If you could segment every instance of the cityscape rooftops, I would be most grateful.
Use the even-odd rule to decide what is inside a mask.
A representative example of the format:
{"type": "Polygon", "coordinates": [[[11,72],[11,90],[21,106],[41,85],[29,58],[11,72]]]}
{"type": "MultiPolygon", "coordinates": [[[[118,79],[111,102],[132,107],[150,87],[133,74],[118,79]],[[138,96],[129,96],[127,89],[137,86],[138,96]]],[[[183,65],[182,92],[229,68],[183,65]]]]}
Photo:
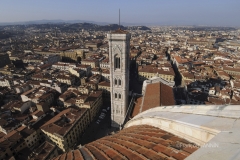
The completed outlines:
{"type": "Polygon", "coordinates": [[[121,29],[122,28],[120,28],[116,30],[111,32],[113,34],[125,34],[130,33],[126,31],[121,29]]]}
{"type": "Polygon", "coordinates": [[[73,127],[73,126],[76,122],[87,110],[88,109],[83,108],[69,107],[61,112],[46,123],[41,127],[41,129],[52,134],[57,134],[61,136],[65,136],[70,128],[73,127]]]}

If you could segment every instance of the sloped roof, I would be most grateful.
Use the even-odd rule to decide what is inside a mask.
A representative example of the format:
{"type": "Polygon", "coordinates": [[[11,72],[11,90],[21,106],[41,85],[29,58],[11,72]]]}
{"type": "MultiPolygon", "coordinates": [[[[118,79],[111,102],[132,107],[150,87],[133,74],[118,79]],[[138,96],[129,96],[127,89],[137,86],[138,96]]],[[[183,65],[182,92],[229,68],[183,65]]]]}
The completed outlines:
{"type": "Polygon", "coordinates": [[[155,83],[149,84],[147,85],[146,90],[144,97],[140,97],[136,99],[135,104],[132,115],[131,116],[133,117],[142,112],[155,107],[159,106],[163,106],[174,105],[175,103],[174,93],[172,87],[169,86],[159,82],[160,83],[155,83]]]}

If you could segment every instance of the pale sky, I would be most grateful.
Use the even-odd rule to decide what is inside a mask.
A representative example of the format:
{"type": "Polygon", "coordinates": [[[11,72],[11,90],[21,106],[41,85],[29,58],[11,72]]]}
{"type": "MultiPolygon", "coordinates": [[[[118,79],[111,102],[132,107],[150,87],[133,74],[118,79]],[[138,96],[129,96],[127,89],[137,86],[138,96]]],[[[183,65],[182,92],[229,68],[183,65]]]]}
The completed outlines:
{"type": "Polygon", "coordinates": [[[228,26],[240,26],[240,0],[166,0],[119,0],[121,1],[113,0],[48,0],[0,0],[0,22],[17,22],[37,20],[80,20],[84,20],[100,22],[118,23],[118,9],[121,8],[121,21],[128,23],[141,23],[148,24],[146,23],[169,25],[167,24],[176,25],[205,25],[228,26]]]}

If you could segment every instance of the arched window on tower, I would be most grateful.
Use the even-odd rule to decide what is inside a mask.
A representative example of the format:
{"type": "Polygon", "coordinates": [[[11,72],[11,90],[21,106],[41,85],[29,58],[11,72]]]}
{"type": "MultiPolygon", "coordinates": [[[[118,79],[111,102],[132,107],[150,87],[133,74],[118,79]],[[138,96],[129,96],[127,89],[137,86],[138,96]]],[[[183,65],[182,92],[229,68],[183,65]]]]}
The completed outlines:
{"type": "Polygon", "coordinates": [[[119,98],[118,97],[117,93],[115,93],[115,99],[119,98]]]}
{"type": "Polygon", "coordinates": [[[121,79],[118,80],[118,85],[122,86],[121,85],[121,79]]]}
{"type": "Polygon", "coordinates": [[[115,67],[116,69],[120,69],[120,57],[117,57],[116,55],[115,60],[115,67]]]}
{"type": "Polygon", "coordinates": [[[119,99],[121,99],[121,94],[119,92],[119,99]]]}
{"type": "Polygon", "coordinates": [[[115,79],[115,85],[117,85],[117,79],[115,79]]]}

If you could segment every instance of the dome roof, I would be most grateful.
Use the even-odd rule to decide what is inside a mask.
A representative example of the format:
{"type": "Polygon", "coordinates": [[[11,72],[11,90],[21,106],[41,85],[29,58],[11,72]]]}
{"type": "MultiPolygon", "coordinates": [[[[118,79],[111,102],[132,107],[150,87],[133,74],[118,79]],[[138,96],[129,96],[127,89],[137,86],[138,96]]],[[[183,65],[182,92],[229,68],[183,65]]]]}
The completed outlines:
{"type": "Polygon", "coordinates": [[[59,156],[54,159],[115,159],[186,159],[190,160],[205,159],[240,159],[239,151],[240,145],[239,131],[240,123],[239,117],[240,113],[240,109],[239,105],[183,105],[179,106],[163,106],[150,109],[139,114],[125,124],[124,129],[113,135],[105,137],[90,143],[77,150],[71,151],[59,156]]]}
{"type": "Polygon", "coordinates": [[[240,137],[239,139],[240,131],[240,119],[239,121],[240,113],[240,105],[176,105],[174,106],[162,106],[153,108],[143,112],[139,114],[133,118],[124,125],[125,128],[141,125],[150,125],[158,128],[183,138],[200,146],[198,150],[186,158],[187,160],[216,159],[240,159],[239,149],[240,147],[240,137]]]}
{"type": "Polygon", "coordinates": [[[149,159],[184,159],[198,149],[198,146],[195,145],[184,139],[167,132],[155,127],[147,125],[137,125],[125,129],[113,135],[105,137],[85,145],[82,148],[65,153],[55,158],[55,160],[66,159],[101,159],[101,160],[108,159],[144,159],[142,160],[149,159]]]}

